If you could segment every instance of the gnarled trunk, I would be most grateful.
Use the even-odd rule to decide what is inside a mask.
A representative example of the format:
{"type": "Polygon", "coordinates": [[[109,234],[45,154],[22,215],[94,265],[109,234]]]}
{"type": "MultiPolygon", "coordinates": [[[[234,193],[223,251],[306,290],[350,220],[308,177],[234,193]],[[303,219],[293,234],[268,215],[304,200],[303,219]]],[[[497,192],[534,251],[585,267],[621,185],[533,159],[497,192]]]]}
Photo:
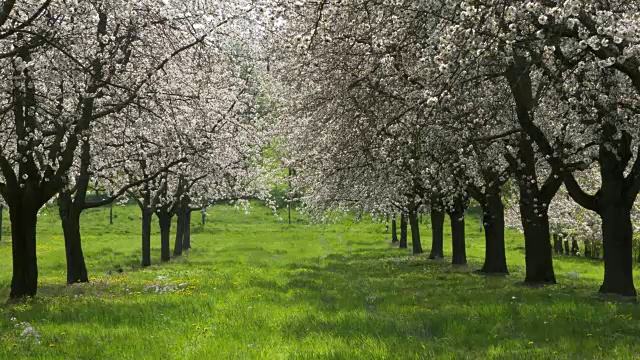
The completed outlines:
{"type": "Polygon", "coordinates": [[[429,259],[440,259],[444,258],[443,251],[444,225],[445,213],[442,211],[431,208],[431,218],[432,240],[432,244],[429,259]]]}
{"type": "Polygon", "coordinates": [[[142,258],[141,265],[144,267],[151,265],[150,242],[151,244],[151,225],[153,213],[150,209],[142,209],[142,258]]]}
{"type": "Polygon", "coordinates": [[[525,239],[526,276],[525,283],[544,284],[556,283],[553,267],[548,215],[548,204],[560,185],[555,179],[556,175],[548,177],[542,188],[538,188],[535,153],[532,142],[537,141],[539,146],[542,140],[540,131],[536,132],[532,116],[532,112],[535,104],[529,62],[523,54],[517,52],[514,56],[514,61],[505,74],[515,103],[518,122],[526,133],[520,135],[518,155],[520,162],[514,169],[518,172],[520,195],[520,209],[525,239]],[[532,133],[537,139],[531,138],[532,133]]]}
{"type": "Polygon", "coordinates": [[[487,193],[485,202],[482,206],[483,210],[483,224],[485,232],[485,260],[480,272],[488,274],[500,274],[504,275],[508,274],[505,249],[504,228],[504,207],[499,192],[487,193]]]}
{"type": "Polygon", "coordinates": [[[36,250],[36,230],[38,207],[35,198],[36,197],[35,190],[26,188],[22,194],[15,197],[16,201],[9,204],[10,208],[10,215],[12,234],[12,248],[13,272],[11,286],[10,298],[15,299],[36,295],[37,289],[38,272],[36,250]]]}
{"type": "Polygon", "coordinates": [[[166,211],[162,210],[157,213],[161,235],[161,261],[166,262],[170,260],[170,239],[171,219],[171,215],[166,211]]]}
{"type": "Polygon", "coordinates": [[[553,268],[552,253],[548,214],[548,207],[541,205],[537,207],[530,195],[526,197],[526,189],[521,189],[520,209],[525,241],[525,256],[526,268],[525,283],[532,284],[555,284],[556,280],[553,268]]]}
{"type": "Polygon", "coordinates": [[[88,275],[82,248],[80,228],[80,217],[81,211],[74,206],[70,193],[65,192],[61,192],[58,202],[59,214],[61,219],[64,237],[67,268],[67,284],[72,284],[77,283],[88,282],[88,275]]]}
{"type": "MultiPolygon", "coordinates": [[[[633,280],[633,230],[631,218],[631,209],[636,196],[629,195],[634,192],[627,186],[628,182],[624,175],[625,167],[629,161],[622,161],[613,154],[605,149],[601,149],[600,158],[600,168],[602,183],[597,211],[602,220],[603,250],[604,268],[605,272],[603,282],[599,290],[600,293],[611,293],[626,296],[636,296],[636,291],[633,280]]],[[[627,140],[627,148],[630,149],[630,136],[623,136],[620,141],[627,140]]],[[[613,132],[609,129],[605,129],[605,134],[613,132]]]]}
{"type": "Polygon", "coordinates": [[[602,220],[604,268],[605,270],[603,282],[599,290],[600,293],[611,293],[626,296],[636,296],[636,290],[634,286],[633,277],[632,255],[633,237],[632,224],[630,214],[630,208],[626,206],[612,204],[603,208],[600,212],[602,220]]]}
{"type": "Polygon", "coordinates": [[[419,224],[417,212],[414,208],[409,213],[409,219],[411,227],[412,243],[412,250],[413,254],[419,254],[423,253],[423,249],[422,249],[420,237],[419,224]]]}
{"type": "Polygon", "coordinates": [[[400,236],[399,248],[407,248],[407,217],[405,214],[401,214],[400,229],[401,227],[400,236]]]}

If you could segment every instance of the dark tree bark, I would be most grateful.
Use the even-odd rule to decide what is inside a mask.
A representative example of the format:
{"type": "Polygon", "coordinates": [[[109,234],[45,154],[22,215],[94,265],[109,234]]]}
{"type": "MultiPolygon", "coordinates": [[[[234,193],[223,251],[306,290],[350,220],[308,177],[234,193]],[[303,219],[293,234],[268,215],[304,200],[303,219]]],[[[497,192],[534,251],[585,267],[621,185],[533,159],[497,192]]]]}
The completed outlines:
{"type": "Polygon", "coordinates": [[[599,243],[595,243],[593,249],[593,258],[596,259],[600,260],[601,258],[601,244],[599,243]]]}
{"type": "Polygon", "coordinates": [[[59,192],[59,197],[58,206],[63,229],[67,267],[67,284],[88,282],[88,276],[82,246],[80,227],[80,216],[86,205],[85,201],[89,186],[90,176],[89,169],[91,157],[89,138],[81,144],[80,165],[80,175],[76,178],[75,197],[72,192],[64,189],[59,192]]]}
{"type": "Polygon", "coordinates": [[[400,230],[400,237],[399,248],[407,248],[407,225],[408,227],[407,220],[407,216],[403,213],[402,215],[401,213],[400,230]]]}
{"type": "MultiPolygon", "coordinates": [[[[604,267],[605,269],[604,280],[599,290],[602,293],[611,293],[626,296],[635,296],[637,295],[633,280],[633,258],[632,254],[633,244],[633,233],[630,213],[631,207],[621,206],[614,203],[609,206],[604,206],[600,213],[602,218],[603,248],[604,267]]],[[[603,178],[603,186],[605,182],[603,178]]]]}
{"type": "Polygon", "coordinates": [[[113,203],[111,203],[110,206],[109,217],[109,221],[110,225],[113,225],[113,203]]]}
{"type": "Polygon", "coordinates": [[[448,213],[450,218],[452,237],[452,265],[463,265],[467,264],[466,253],[465,230],[465,223],[464,214],[465,208],[464,201],[460,199],[455,201],[454,206],[448,210],[448,213]]]}
{"type": "Polygon", "coordinates": [[[562,241],[560,237],[557,233],[553,233],[553,244],[554,253],[557,254],[562,254],[563,250],[562,245],[562,241]]]}
{"type": "Polygon", "coordinates": [[[553,268],[551,243],[550,236],[548,215],[546,206],[536,206],[530,196],[523,195],[520,200],[520,208],[525,240],[525,254],[526,270],[525,283],[532,284],[555,284],[556,280],[553,268]]]}
{"type": "Polygon", "coordinates": [[[203,226],[206,224],[206,215],[207,207],[205,206],[201,211],[201,222],[203,226]]]}
{"type": "Polygon", "coordinates": [[[144,268],[151,265],[151,230],[153,211],[149,209],[142,209],[142,259],[141,264],[144,268]]]}
{"type": "Polygon", "coordinates": [[[72,284],[77,283],[88,282],[88,275],[82,248],[80,228],[80,212],[77,206],[74,206],[70,192],[62,191],[58,201],[59,214],[61,219],[64,237],[67,268],[67,284],[72,284]]]}
{"type": "Polygon", "coordinates": [[[183,244],[183,251],[185,251],[191,249],[191,215],[192,211],[188,209],[185,213],[185,217],[184,221],[185,223],[184,227],[183,244]]]}
{"type": "MultiPolygon", "coordinates": [[[[7,110],[12,112],[13,130],[11,137],[17,141],[16,150],[20,157],[8,159],[0,152],[0,169],[4,179],[0,193],[11,211],[14,271],[10,297],[15,298],[35,295],[37,287],[37,262],[35,250],[37,211],[65,187],[69,183],[66,177],[70,168],[76,163],[78,144],[89,141],[85,138],[90,131],[92,122],[117,112],[129,105],[137,98],[133,93],[129,94],[121,101],[112,104],[102,111],[96,112],[94,106],[96,96],[78,96],[73,126],[64,121],[51,128],[44,126],[37,115],[40,105],[33,74],[38,75],[30,69],[13,68],[15,80],[11,89],[11,104],[7,110]],[[51,141],[45,141],[32,134],[41,132],[48,133],[44,136],[51,141]],[[21,160],[14,164],[14,160],[21,160]]],[[[99,93],[101,88],[105,86],[104,62],[100,60],[103,54],[95,54],[95,59],[89,62],[93,65],[86,68],[88,79],[86,93],[91,94],[99,93]]],[[[4,55],[16,56],[29,64],[33,50],[46,42],[38,41],[26,41],[16,47],[12,54],[4,55]]],[[[98,37],[106,36],[108,31],[107,16],[104,12],[98,10],[96,28],[98,37]]],[[[0,14],[0,24],[8,20],[15,1],[11,0],[3,2],[3,8],[0,14]]],[[[38,10],[30,15],[31,19],[24,23],[21,28],[39,18],[51,1],[45,1],[38,10]]],[[[171,57],[175,56],[202,41],[197,40],[175,52],[171,57]]],[[[66,85],[60,84],[63,93],[68,92],[66,85]]],[[[155,69],[160,71],[167,61],[155,69]]],[[[55,111],[48,115],[56,117],[55,111]]]]}
{"type": "Polygon", "coordinates": [[[2,239],[2,235],[3,231],[2,230],[3,218],[3,214],[4,206],[0,204],[0,242],[2,239]]]}
{"type": "MultiPolygon", "coordinates": [[[[576,180],[571,170],[566,168],[561,159],[555,156],[557,152],[542,131],[534,123],[530,113],[533,108],[532,82],[530,75],[530,65],[522,54],[516,54],[512,65],[507,73],[507,78],[515,101],[518,120],[523,130],[536,142],[542,153],[548,156],[549,163],[555,172],[560,174],[571,197],[582,206],[599,214],[602,220],[604,258],[605,262],[605,276],[599,291],[603,293],[610,293],[625,296],[636,296],[636,290],[633,283],[632,264],[632,226],[630,218],[630,210],[640,190],[640,157],[637,156],[629,173],[625,175],[633,157],[633,138],[631,134],[606,118],[609,109],[598,109],[596,114],[600,116],[600,133],[598,161],[601,178],[601,188],[593,195],[585,193],[576,180]]],[[[640,84],[640,77],[634,69],[633,84],[640,84]]],[[[609,70],[603,70],[602,76],[610,76],[609,70]]],[[[608,87],[606,80],[603,86],[608,87]]]]}
{"type": "Polygon", "coordinates": [[[156,214],[158,218],[161,235],[161,261],[166,262],[170,260],[170,237],[171,221],[172,217],[170,213],[166,210],[159,210],[156,214]]]}
{"type": "Polygon", "coordinates": [[[504,220],[504,207],[501,196],[502,191],[501,189],[504,184],[506,176],[501,176],[500,173],[489,168],[483,168],[482,175],[485,186],[483,190],[472,184],[468,184],[468,191],[473,198],[479,203],[482,210],[481,217],[481,226],[484,230],[485,238],[485,256],[483,265],[479,272],[484,274],[503,275],[507,275],[508,271],[506,259],[504,232],[505,223],[504,220]]]}
{"type": "MultiPolygon", "coordinates": [[[[151,265],[150,244],[151,240],[151,227],[152,217],[155,212],[161,231],[161,261],[170,261],[170,233],[171,221],[173,214],[172,209],[167,205],[158,209],[159,198],[168,196],[167,189],[166,172],[170,167],[181,161],[177,161],[162,169],[139,184],[143,186],[138,196],[129,193],[136,202],[140,208],[142,213],[142,258],[141,265],[144,267],[151,265]],[[150,182],[155,180],[159,177],[159,187],[153,196],[150,186],[150,182]]],[[[147,175],[147,165],[145,159],[139,162],[143,174],[147,175]]]]}
{"type": "Polygon", "coordinates": [[[423,253],[423,250],[421,244],[420,236],[419,223],[417,211],[415,207],[409,211],[409,219],[411,227],[412,245],[412,250],[413,254],[419,254],[423,253]]]}
{"type": "Polygon", "coordinates": [[[554,170],[546,179],[542,186],[538,185],[535,154],[531,140],[523,133],[520,137],[517,160],[509,155],[505,156],[516,173],[520,193],[519,206],[525,241],[525,257],[526,267],[525,284],[542,285],[556,283],[555,274],[553,268],[550,228],[548,214],[548,205],[562,184],[562,180],[554,170]]]}
{"type": "Polygon", "coordinates": [[[592,258],[592,246],[590,241],[584,241],[584,248],[585,246],[584,254],[586,258],[592,258]]]}
{"type": "Polygon", "coordinates": [[[532,284],[555,284],[556,282],[553,266],[549,221],[548,216],[548,205],[535,200],[535,195],[537,192],[532,191],[534,187],[537,191],[537,185],[529,188],[524,181],[520,188],[521,197],[519,202],[522,222],[525,240],[525,254],[526,270],[525,283],[532,284]]]}
{"type": "Polygon", "coordinates": [[[508,271],[506,260],[504,230],[505,225],[504,220],[504,209],[499,190],[491,193],[487,193],[483,206],[483,224],[485,232],[485,260],[480,272],[488,274],[507,275],[508,271]]]}
{"type": "Polygon", "coordinates": [[[517,120],[524,131],[520,136],[518,151],[518,162],[507,154],[507,159],[517,176],[520,193],[520,208],[525,240],[526,277],[524,283],[537,284],[555,284],[556,280],[553,270],[551,242],[549,230],[548,205],[562,183],[561,173],[559,168],[552,163],[556,158],[550,155],[552,172],[540,188],[536,172],[536,163],[535,152],[532,145],[534,141],[540,146],[539,133],[532,135],[535,126],[533,122],[534,104],[534,98],[532,82],[530,75],[530,65],[522,54],[515,54],[513,62],[506,73],[506,78],[509,84],[516,107],[517,120]]]}
{"type": "Polygon", "coordinates": [[[444,234],[444,225],[445,215],[444,211],[436,209],[432,205],[431,212],[431,218],[432,240],[432,244],[429,259],[440,259],[444,258],[443,250],[444,234]]]}
{"type": "MultiPolygon", "coordinates": [[[[81,144],[80,171],[79,175],[76,179],[75,193],[65,190],[60,191],[59,195],[59,211],[63,227],[65,242],[65,248],[67,260],[67,283],[70,284],[81,282],[88,282],[87,270],[81,244],[80,220],[80,216],[83,211],[87,209],[103,206],[108,204],[111,205],[110,214],[110,224],[113,224],[112,218],[113,201],[131,187],[145,183],[153,179],[162,172],[158,172],[151,176],[140,181],[130,183],[111,196],[101,200],[96,200],[90,202],[86,201],[91,176],[90,171],[91,158],[90,147],[88,139],[81,144]]],[[[147,205],[139,204],[142,208],[147,205]]]]}
{"type": "MultiPolygon", "coordinates": [[[[160,196],[166,187],[166,181],[160,183],[162,187],[152,198],[152,195],[149,182],[144,183],[140,192],[140,199],[136,196],[131,196],[137,203],[141,211],[142,232],[141,237],[141,266],[146,267],[151,265],[151,231],[153,214],[156,212],[155,206],[157,203],[160,196]]],[[[145,160],[143,160],[138,163],[144,175],[147,171],[147,165],[145,160]]]]}
{"type": "Polygon", "coordinates": [[[599,158],[601,181],[601,187],[594,197],[583,192],[575,181],[568,177],[567,187],[574,199],[587,208],[596,211],[602,219],[603,253],[605,274],[603,282],[599,290],[600,293],[610,293],[625,296],[637,296],[633,280],[633,230],[631,218],[631,210],[640,188],[640,157],[636,158],[632,171],[629,175],[625,176],[625,171],[632,157],[631,146],[632,140],[631,135],[623,131],[621,137],[617,139],[615,130],[611,125],[604,127],[603,136],[611,141],[613,149],[617,149],[616,153],[604,147],[600,147],[599,158]]]}
{"type": "Polygon", "coordinates": [[[36,245],[36,230],[38,206],[34,206],[36,197],[35,190],[28,187],[21,194],[15,197],[19,201],[10,203],[10,215],[12,235],[12,246],[13,272],[11,286],[10,298],[15,299],[35,296],[37,291],[38,270],[37,266],[36,245]]]}
{"type": "Polygon", "coordinates": [[[173,251],[174,256],[181,256],[183,251],[184,227],[185,229],[185,211],[181,210],[176,213],[177,218],[176,231],[174,247],[174,253],[173,251]]]}
{"type": "MultiPolygon", "coordinates": [[[[0,169],[3,179],[0,192],[9,208],[12,234],[12,255],[13,269],[10,298],[16,299],[35,295],[37,291],[38,269],[37,271],[36,236],[37,211],[63,187],[63,174],[72,166],[72,158],[77,142],[77,134],[84,129],[84,119],[79,119],[74,131],[64,140],[65,129],[58,128],[53,138],[53,145],[43,150],[42,141],[33,137],[34,131],[41,130],[36,115],[38,104],[35,81],[32,77],[34,73],[29,69],[19,70],[13,67],[14,85],[10,90],[11,102],[7,110],[12,112],[13,134],[8,135],[17,141],[16,150],[19,158],[8,158],[0,151],[0,169]],[[37,161],[39,155],[39,161],[59,159],[57,172],[50,167],[40,167],[37,161]]],[[[40,45],[29,41],[16,47],[12,55],[26,62],[31,62],[31,49],[40,45]]],[[[0,24],[8,20],[15,1],[4,2],[0,17],[0,24]]],[[[46,5],[39,10],[38,14],[45,9],[46,5]]]]}
{"type": "Polygon", "coordinates": [[[391,223],[392,241],[393,244],[398,243],[397,228],[396,218],[395,213],[392,217],[391,223]]]}

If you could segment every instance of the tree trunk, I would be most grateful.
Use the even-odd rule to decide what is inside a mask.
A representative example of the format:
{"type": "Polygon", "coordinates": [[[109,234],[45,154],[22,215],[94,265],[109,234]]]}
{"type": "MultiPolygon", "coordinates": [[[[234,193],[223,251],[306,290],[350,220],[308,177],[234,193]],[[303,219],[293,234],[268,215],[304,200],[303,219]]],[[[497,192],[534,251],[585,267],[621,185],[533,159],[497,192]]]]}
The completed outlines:
{"type": "Polygon", "coordinates": [[[443,251],[444,225],[445,213],[440,210],[436,210],[432,208],[431,211],[431,218],[432,240],[432,244],[429,259],[440,259],[444,258],[443,251]]]}
{"type": "Polygon", "coordinates": [[[177,216],[177,222],[175,239],[174,248],[174,253],[173,251],[174,256],[182,256],[183,246],[184,231],[185,223],[185,211],[178,211],[177,216]]]}
{"type": "Polygon", "coordinates": [[[398,243],[397,228],[396,218],[395,213],[392,217],[391,223],[392,241],[393,244],[398,243]]]}
{"type": "Polygon", "coordinates": [[[577,241],[573,235],[572,237],[571,254],[574,256],[578,256],[579,250],[578,242],[577,241]]]}
{"type": "Polygon", "coordinates": [[[599,290],[600,293],[611,293],[626,296],[637,296],[633,281],[632,262],[633,233],[629,207],[609,202],[603,200],[604,203],[610,204],[602,208],[600,215],[602,219],[603,247],[604,268],[605,268],[604,280],[599,290]]]}
{"type": "Polygon", "coordinates": [[[74,206],[70,193],[65,192],[61,193],[58,201],[59,215],[61,220],[63,231],[65,246],[67,269],[67,284],[72,284],[77,283],[88,282],[88,275],[82,248],[80,228],[80,218],[81,210],[74,206]]]}
{"type": "Polygon", "coordinates": [[[520,209],[525,241],[525,254],[526,270],[525,283],[530,284],[555,284],[556,280],[553,268],[552,253],[547,206],[535,206],[530,196],[522,196],[523,192],[521,189],[520,209]]]}
{"type": "Polygon", "coordinates": [[[161,235],[161,261],[166,262],[170,260],[170,239],[171,219],[171,215],[166,211],[159,211],[157,214],[159,220],[159,224],[161,235]]]}
{"type": "Polygon", "coordinates": [[[553,244],[554,253],[557,254],[561,254],[563,253],[562,240],[558,233],[553,233],[553,238],[554,246],[553,244]]]}
{"type": "Polygon", "coordinates": [[[110,225],[113,225],[113,201],[110,205],[109,220],[110,225]]]}
{"type": "Polygon", "coordinates": [[[191,239],[191,210],[187,210],[185,213],[185,220],[183,240],[183,244],[182,246],[184,251],[191,249],[190,241],[191,239]]]}
{"type": "Polygon", "coordinates": [[[457,209],[449,213],[451,225],[452,237],[452,265],[463,265],[467,264],[466,255],[465,232],[465,227],[464,212],[457,209]]]}
{"type": "Polygon", "coordinates": [[[3,216],[3,212],[4,206],[0,204],[0,242],[2,239],[2,230],[3,216]]]}
{"type": "Polygon", "coordinates": [[[487,193],[486,198],[486,203],[482,204],[483,210],[483,224],[485,232],[485,259],[484,264],[480,271],[481,273],[504,275],[508,274],[505,249],[504,228],[504,207],[499,192],[497,193],[487,193]]]}
{"type": "Polygon", "coordinates": [[[584,256],[587,258],[591,259],[592,257],[592,246],[590,241],[585,240],[584,243],[584,248],[585,248],[584,252],[584,256]]]}
{"type": "Polygon", "coordinates": [[[400,228],[400,237],[399,248],[407,248],[407,217],[405,214],[401,214],[400,228]]]}
{"type": "Polygon", "coordinates": [[[423,250],[421,244],[419,227],[419,223],[417,211],[413,208],[409,213],[409,219],[411,227],[412,245],[412,250],[413,254],[419,254],[423,253],[423,250]]]}
{"type": "Polygon", "coordinates": [[[141,265],[144,267],[151,265],[150,242],[151,244],[151,225],[153,213],[150,209],[142,209],[142,260],[141,265]]]}
{"type": "Polygon", "coordinates": [[[201,220],[203,227],[206,223],[206,215],[207,207],[205,206],[201,211],[201,220]]]}
{"type": "Polygon", "coordinates": [[[10,203],[10,215],[12,234],[12,248],[13,272],[11,286],[10,298],[15,299],[35,296],[37,291],[37,285],[38,275],[36,249],[36,233],[37,215],[38,209],[34,200],[35,194],[29,194],[32,190],[23,196],[18,196],[16,202],[10,203]]]}
{"type": "Polygon", "coordinates": [[[552,254],[548,215],[548,205],[560,184],[553,176],[548,177],[541,189],[538,185],[539,180],[536,174],[536,158],[532,142],[541,140],[531,139],[531,133],[534,126],[530,111],[532,111],[535,105],[532,82],[530,75],[530,64],[522,54],[515,53],[513,62],[506,73],[507,78],[516,107],[517,118],[520,125],[527,133],[521,133],[519,143],[518,157],[520,162],[516,168],[520,193],[520,209],[525,239],[526,278],[524,283],[543,284],[556,283],[555,276],[553,271],[552,254]]]}

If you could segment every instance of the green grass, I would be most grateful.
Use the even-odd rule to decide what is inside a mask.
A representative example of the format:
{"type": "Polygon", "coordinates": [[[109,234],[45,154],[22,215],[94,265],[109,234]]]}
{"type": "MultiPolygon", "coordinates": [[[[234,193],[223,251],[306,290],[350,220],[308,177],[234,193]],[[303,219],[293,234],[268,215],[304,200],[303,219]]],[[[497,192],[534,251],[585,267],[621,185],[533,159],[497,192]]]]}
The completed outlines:
{"type": "MultiPolygon", "coordinates": [[[[40,217],[38,251],[40,270],[40,286],[37,298],[20,305],[0,304],[0,358],[87,359],[540,359],[585,359],[640,358],[640,311],[637,305],[602,299],[595,295],[603,275],[602,262],[564,257],[554,259],[559,285],[542,288],[522,287],[524,256],[521,235],[508,231],[507,251],[511,277],[486,277],[471,273],[481,266],[484,250],[483,238],[476,221],[467,221],[469,267],[454,268],[445,261],[432,261],[389,246],[383,225],[365,221],[355,224],[348,221],[324,228],[308,225],[297,215],[292,226],[273,216],[266,208],[254,208],[249,216],[225,206],[214,207],[207,225],[201,227],[197,213],[193,218],[193,249],[180,259],[139,269],[140,213],[135,207],[115,207],[115,225],[108,225],[108,209],[89,210],[83,217],[84,248],[91,279],[89,284],[65,286],[64,248],[56,211],[44,211],[40,217]],[[40,335],[40,344],[21,334],[24,328],[16,323],[29,322],[40,335]],[[148,286],[174,284],[177,291],[158,294],[148,286]]],[[[8,297],[11,269],[9,240],[5,238],[0,244],[0,300],[8,297]]],[[[152,254],[156,260],[159,256],[159,235],[154,227],[152,254]]],[[[428,249],[430,235],[426,221],[421,230],[428,249]]],[[[450,244],[445,245],[445,254],[450,254],[450,244]]]]}

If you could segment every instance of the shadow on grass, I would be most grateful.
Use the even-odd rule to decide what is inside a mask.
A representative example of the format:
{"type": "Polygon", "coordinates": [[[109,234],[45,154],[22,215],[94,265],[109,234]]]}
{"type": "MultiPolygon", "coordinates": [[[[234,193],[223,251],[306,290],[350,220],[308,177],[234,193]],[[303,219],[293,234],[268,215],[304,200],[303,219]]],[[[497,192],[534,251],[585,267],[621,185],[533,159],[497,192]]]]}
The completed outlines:
{"type": "Polygon", "coordinates": [[[591,287],[557,285],[552,287],[532,288],[518,286],[521,280],[510,277],[489,277],[470,274],[474,267],[456,268],[445,262],[429,260],[425,257],[398,256],[398,252],[386,250],[355,250],[349,254],[334,254],[313,260],[312,264],[300,263],[290,265],[282,282],[256,283],[277,303],[285,302],[285,295],[314,309],[282,325],[282,331],[287,337],[302,338],[311,334],[323,337],[355,340],[366,338],[379,340],[401,353],[404,345],[417,342],[435,356],[454,353],[457,358],[485,358],[494,350],[499,357],[521,358],[525,355],[549,358],[562,358],[603,357],[611,349],[625,353],[638,350],[636,340],[640,311],[637,306],[619,303],[615,304],[597,299],[591,287]]]}

